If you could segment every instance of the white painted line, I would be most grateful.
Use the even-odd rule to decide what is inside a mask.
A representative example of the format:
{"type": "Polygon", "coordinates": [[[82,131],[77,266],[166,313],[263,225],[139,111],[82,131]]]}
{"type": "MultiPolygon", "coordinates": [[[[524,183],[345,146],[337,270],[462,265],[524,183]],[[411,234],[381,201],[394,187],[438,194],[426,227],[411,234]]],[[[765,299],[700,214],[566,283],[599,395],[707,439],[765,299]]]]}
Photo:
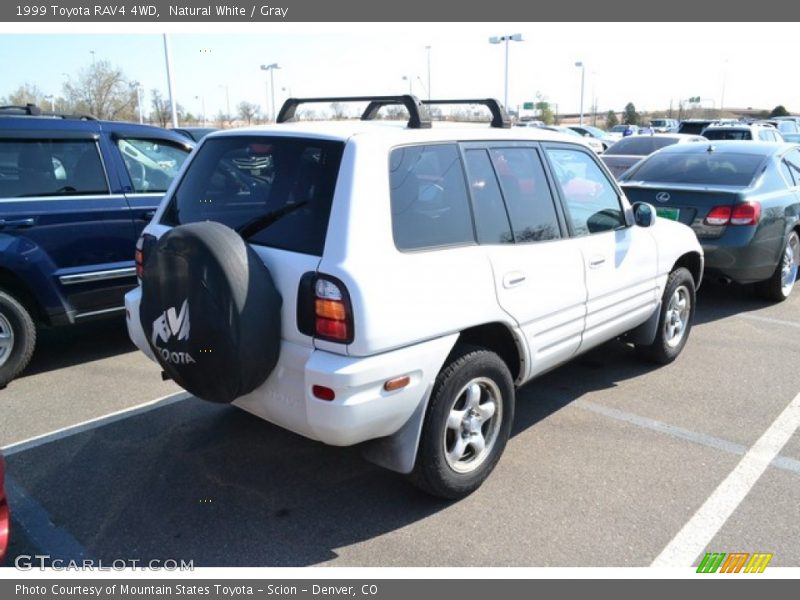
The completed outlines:
{"type": "Polygon", "coordinates": [[[746,496],[772,461],[777,457],[783,447],[800,425],[800,393],[789,404],[745,455],[733,470],[656,558],[651,567],[689,567],[706,547],[746,496]]]}
{"type": "Polygon", "coordinates": [[[11,455],[97,428],[156,409],[161,408],[192,397],[188,392],[180,391],[151,401],[79,423],[2,447],[0,449],[6,456],[11,455]]]}
{"type": "Polygon", "coordinates": [[[740,313],[734,316],[739,318],[785,326],[800,328],[800,322],[786,320],[745,313],[740,313]]]}

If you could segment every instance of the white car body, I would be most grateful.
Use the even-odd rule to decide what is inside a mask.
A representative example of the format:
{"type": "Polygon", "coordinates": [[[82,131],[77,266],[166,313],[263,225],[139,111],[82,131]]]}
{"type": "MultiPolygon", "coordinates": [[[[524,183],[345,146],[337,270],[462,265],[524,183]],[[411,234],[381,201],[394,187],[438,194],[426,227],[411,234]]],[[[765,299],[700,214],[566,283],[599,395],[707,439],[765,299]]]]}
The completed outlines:
{"type": "MultiPolygon", "coordinates": [[[[281,352],[278,365],[263,385],[233,403],[251,413],[309,438],[339,447],[382,438],[366,451],[371,460],[400,472],[409,472],[414,463],[422,420],[434,381],[460,337],[475,339],[488,330],[510,336],[517,348],[510,369],[518,386],[603,342],[654,322],[669,273],[683,259],[695,257],[697,286],[702,273],[702,250],[690,227],[659,218],[653,227],[635,226],[632,207],[593,152],[587,151],[617,193],[627,225],[619,230],[541,242],[498,245],[475,244],[415,251],[398,251],[393,238],[387,158],[392,149],[402,146],[456,141],[475,144],[498,142],[557,143],[567,148],[586,149],[585,143],[537,128],[492,129],[484,126],[439,126],[428,129],[410,129],[397,124],[344,121],[332,123],[296,123],[215,133],[206,137],[183,168],[183,174],[205,145],[222,136],[288,136],[341,140],[345,146],[334,194],[323,254],[319,257],[256,245],[252,246],[269,270],[283,299],[281,352]],[[299,279],[310,270],[332,276],[344,283],[352,301],[355,336],[350,345],[323,341],[299,332],[296,311],[299,279]],[[335,401],[323,401],[311,394],[315,384],[336,390],[335,401]],[[410,383],[398,391],[384,391],[386,381],[408,375],[410,383]]],[[[126,294],[127,324],[131,339],[147,355],[154,358],[138,316],[142,287],[126,294]]],[[[169,229],[160,221],[181,180],[179,175],[145,232],[159,238],[169,229]]]]}

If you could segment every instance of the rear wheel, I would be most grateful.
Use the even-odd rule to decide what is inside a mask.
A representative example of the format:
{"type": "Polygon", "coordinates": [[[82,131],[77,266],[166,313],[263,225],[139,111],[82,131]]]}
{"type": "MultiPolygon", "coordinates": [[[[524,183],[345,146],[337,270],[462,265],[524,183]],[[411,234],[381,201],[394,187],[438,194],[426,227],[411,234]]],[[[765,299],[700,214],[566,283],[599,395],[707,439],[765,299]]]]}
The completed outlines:
{"type": "Polygon", "coordinates": [[[695,310],[695,286],[693,277],[687,269],[681,267],[674,270],[669,276],[662,299],[657,332],[654,342],[648,345],[637,345],[637,349],[646,359],[661,364],[667,364],[676,359],[685,345],[691,329],[695,310]]]}
{"type": "Polygon", "coordinates": [[[778,302],[786,300],[792,292],[798,273],[798,268],[800,264],[800,238],[796,232],[792,231],[787,238],[780,260],[773,275],[767,280],[761,283],[761,293],[767,299],[778,302]]]}
{"type": "Polygon", "coordinates": [[[4,387],[20,373],[27,365],[33,353],[36,340],[36,329],[33,321],[29,313],[22,304],[6,292],[0,291],[0,388],[4,387]]]}
{"type": "Polygon", "coordinates": [[[430,494],[449,499],[461,498],[475,491],[491,473],[503,452],[511,430],[514,408],[514,389],[511,374],[502,359],[491,351],[475,347],[463,347],[456,352],[437,377],[427,411],[416,461],[411,477],[414,484],[430,494]]]}

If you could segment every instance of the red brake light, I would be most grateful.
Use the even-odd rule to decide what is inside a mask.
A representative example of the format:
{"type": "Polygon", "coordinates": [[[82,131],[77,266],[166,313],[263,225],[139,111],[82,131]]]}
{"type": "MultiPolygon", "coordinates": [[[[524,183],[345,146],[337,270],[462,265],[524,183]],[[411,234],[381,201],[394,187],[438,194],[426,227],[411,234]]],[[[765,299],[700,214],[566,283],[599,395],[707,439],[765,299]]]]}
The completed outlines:
{"type": "Polygon", "coordinates": [[[136,243],[134,256],[135,260],[136,274],[140,283],[143,276],[144,270],[144,265],[149,251],[156,242],[155,236],[148,234],[142,234],[138,239],[136,243]]]}
{"type": "Polygon", "coordinates": [[[730,221],[732,211],[730,206],[717,206],[712,208],[706,217],[704,222],[708,225],[717,226],[727,225],[730,221]]]}
{"type": "Polygon", "coordinates": [[[756,203],[744,203],[735,206],[731,215],[730,220],[731,225],[754,225],[759,222],[761,210],[760,204],[756,203]]]}

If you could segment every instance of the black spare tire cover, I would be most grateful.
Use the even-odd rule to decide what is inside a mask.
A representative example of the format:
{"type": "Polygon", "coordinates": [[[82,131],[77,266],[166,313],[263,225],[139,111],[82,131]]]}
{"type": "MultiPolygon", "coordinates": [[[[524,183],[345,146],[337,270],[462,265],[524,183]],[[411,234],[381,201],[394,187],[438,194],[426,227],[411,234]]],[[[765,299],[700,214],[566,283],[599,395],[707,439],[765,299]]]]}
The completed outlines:
{"type": "Polygon", "coordinates": [[[140,318],[149,343],[164,371],[182,387],[198,397],[213,402],[228,403],[260,386],[273,370],[279,357],[281,333],[281,299],[268,269],[248,244],[233,230],[219,223],[203,222],[178,226],[163,235],[149,252],[144,265],[140,318]]]}

